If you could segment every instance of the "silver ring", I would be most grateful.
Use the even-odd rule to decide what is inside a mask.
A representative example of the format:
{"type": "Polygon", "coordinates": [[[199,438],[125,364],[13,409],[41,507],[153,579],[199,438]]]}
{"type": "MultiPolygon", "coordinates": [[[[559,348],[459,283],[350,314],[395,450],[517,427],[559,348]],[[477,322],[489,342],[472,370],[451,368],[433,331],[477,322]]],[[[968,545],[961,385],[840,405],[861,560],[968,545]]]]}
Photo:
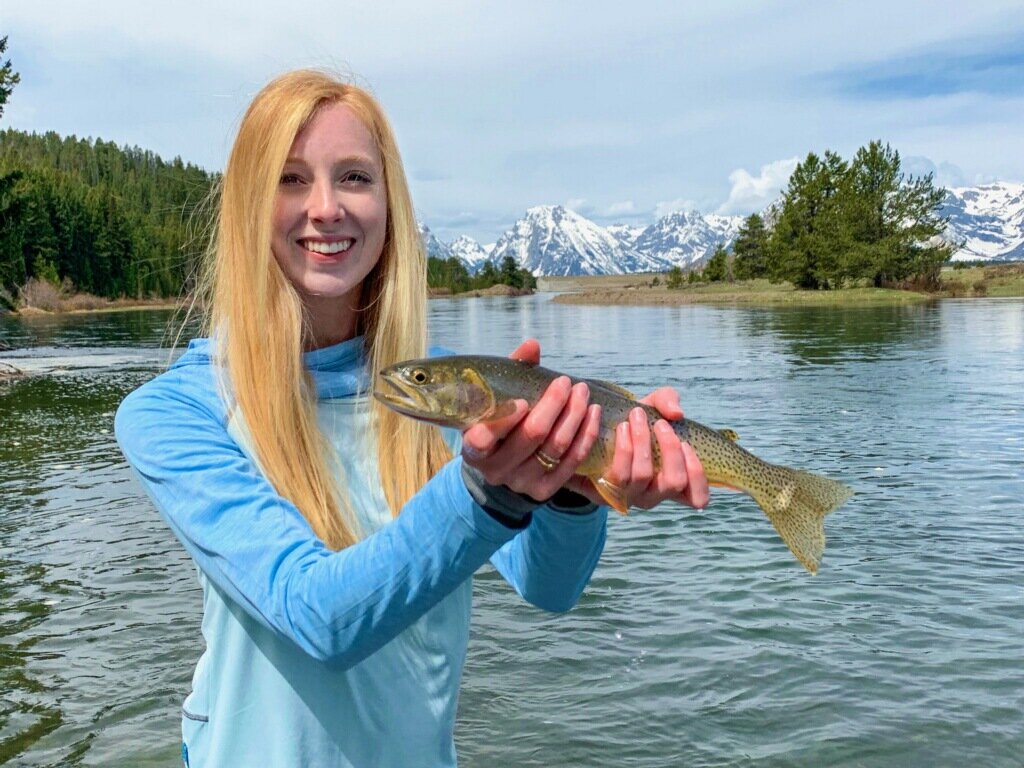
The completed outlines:
{"type": "Polygon", "coordinates": [[[560,460],[549,456],[541,450],[539,448],[534,454],[535,457],[541,465],[546,473],[554,470],[559,464],[560,460]]]}

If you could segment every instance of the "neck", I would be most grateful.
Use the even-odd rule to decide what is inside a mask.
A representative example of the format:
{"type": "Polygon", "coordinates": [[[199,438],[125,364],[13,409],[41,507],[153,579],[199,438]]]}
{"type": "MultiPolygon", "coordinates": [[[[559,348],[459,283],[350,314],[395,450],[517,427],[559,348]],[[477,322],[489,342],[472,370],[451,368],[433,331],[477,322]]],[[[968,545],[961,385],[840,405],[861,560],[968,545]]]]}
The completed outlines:
{"type": "Polygon", "coordinates": [[[305,326],[303,337],[303,346],[305,352],[334,345],[355,337],[358,326],[360,292],[358,288],[340,297],[303,296],[305,326]]]}

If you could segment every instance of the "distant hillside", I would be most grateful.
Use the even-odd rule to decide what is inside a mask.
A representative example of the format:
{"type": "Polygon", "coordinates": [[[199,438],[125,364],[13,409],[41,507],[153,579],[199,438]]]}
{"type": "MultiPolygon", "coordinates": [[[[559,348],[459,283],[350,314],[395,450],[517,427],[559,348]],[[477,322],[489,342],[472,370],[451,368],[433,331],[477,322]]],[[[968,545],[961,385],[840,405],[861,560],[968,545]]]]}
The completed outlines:
{"type": "Polygon", "coordinates": [[[74,289],[109,297],[173,296],[179,293],[205,243],[205,219],[195,214],[209,195],[216,176],[178,158],[168,162],[152,152],[135,147],[120,147],[108,141],[62,137],[52,132],[40,135],[5,129],[0,134],[0,288],[10,296],[31,277],[71,282],[74,289]]]}

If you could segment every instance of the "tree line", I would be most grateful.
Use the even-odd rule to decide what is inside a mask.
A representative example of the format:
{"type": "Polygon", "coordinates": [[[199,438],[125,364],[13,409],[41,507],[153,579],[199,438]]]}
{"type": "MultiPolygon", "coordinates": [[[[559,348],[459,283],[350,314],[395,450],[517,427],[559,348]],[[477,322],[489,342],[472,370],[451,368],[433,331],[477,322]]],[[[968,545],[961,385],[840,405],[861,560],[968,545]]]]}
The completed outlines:
{"type": "Polygon", "coordinates": [[[491,261],[485,261],[476,274],[471,275],[464,262],[454,256],[446,259],[430,256],[428,260],[428,285],[435,289],[444,289],[451,293],[456,293],[487,288],[497,284],[505,284],[515,288],[532,289],[536,288],[536,280],[529,270],[520,268],[514,257],[506,255],[498,266],[491,261]]]}
{"type": "MultiPolygon", "coordinates": [[[[812,152],[795,168],[781,201],[763,215],[753,214],[745,219],[732,246],[732,257],[721,244],[700,273],[692,273],[688,281],[766,278],[773,282],[788,282],[805,289],[832,289],[863,282],[878,287],[911,283],[926,288],[937,287],[940,268],[952,255],[953,246],[939,239],[948,221],[939,214],[946,190],[934,187],[932,174],[914,178],[901,173],[899,152],[877,140],[859,149],[849,163],[830,150],[821,157],[812,152]]],[[[684,278],[679,274],[669,273],[669,287],[680,287],[684,278]]]]}
{"type": "Polygon", "coordinates": [[[32,277],[64,283],[68,288],[107,297],[163,297],[179,295],[205,246],[206,206],[218,177],[178,158],[167,163],[154,153],[137,147],[119,147],[110,141],[61,137],[52,131],[41,135],[8,129],[0,132],[0,290],[8,301],[32,277]]]}

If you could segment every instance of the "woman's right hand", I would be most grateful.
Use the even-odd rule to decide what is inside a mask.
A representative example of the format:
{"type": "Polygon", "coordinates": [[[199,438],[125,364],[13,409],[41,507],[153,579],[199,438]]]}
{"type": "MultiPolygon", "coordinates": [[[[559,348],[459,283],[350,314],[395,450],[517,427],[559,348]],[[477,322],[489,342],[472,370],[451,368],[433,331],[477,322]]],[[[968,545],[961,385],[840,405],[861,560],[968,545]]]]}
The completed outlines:
{"type": "MultiPolygon", "coordinates": [[[[587,456],[599,434],[600,406],[589,404],[589,389],[585,383],[571,384],[569,377],[561,376],[553,381],[532,410],[524,400],[517,401],[514,413],[495,421],[473,425],[464,432],[462,453],[465,463],[479,470],[489,484],[506,486],[516,492],[540,501],[547,500],[573,476],[577,468],[587,456]]],[[[512,355],[514,359],[539,362],[539,345],[533,340],[523,343],[512,355]]]]}

